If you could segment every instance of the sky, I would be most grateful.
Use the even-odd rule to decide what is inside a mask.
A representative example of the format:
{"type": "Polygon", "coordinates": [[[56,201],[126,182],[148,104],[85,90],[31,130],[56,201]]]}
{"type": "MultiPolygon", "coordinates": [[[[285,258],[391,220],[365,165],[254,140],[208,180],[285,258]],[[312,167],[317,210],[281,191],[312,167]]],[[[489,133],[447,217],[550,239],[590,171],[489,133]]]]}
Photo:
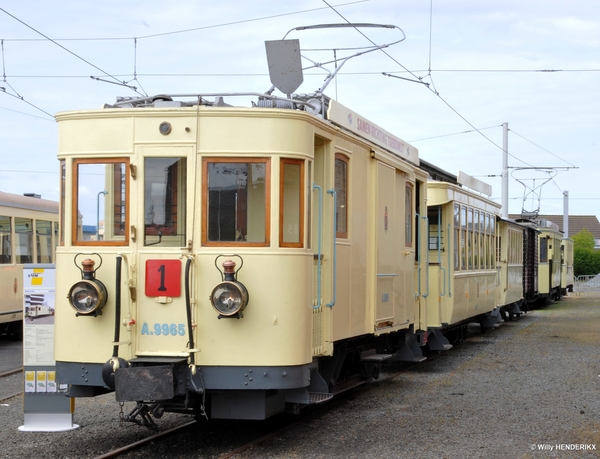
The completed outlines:
{"type": "MultiPolygon", "coordinates": [[[[539,209],[540,214],[563,214],[565,191],[570,215],[600,215],[600,3],[596,0],[383,0],[210,1],[200,0],[60,1],[11,1],[0,4],[0,39],[2,47],[2,73],[0,83],[0,191],[18,194],[36,193],[47,199],[58,200],[57,124],[52,116],[61,111],[99,108],[120,96],[220,92],[265,92],[271,87],[264,41],[299,38],[303,54],[316,62],[326,62],[347,56],[371,46],[401,42],[347,61],[324,93],[419,149],[419,157],[455,175],[461,171],[492,185],[492,199],[501,203],[503,124],[508,123],[509,214],[539,209]],[[300,26],[348,22],[395,25],[395,29],[382,28],[293,30],[300,26]]],[[[312,93],[323,85],[325,71],[307,68],[299,93],[312,93]]]]}

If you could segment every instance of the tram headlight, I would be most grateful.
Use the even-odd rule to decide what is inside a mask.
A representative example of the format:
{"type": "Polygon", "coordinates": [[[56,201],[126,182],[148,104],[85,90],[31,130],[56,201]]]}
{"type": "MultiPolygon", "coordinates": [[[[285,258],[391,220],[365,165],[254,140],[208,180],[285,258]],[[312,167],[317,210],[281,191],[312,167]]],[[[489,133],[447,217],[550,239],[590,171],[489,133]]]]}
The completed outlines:
{"type": "Polygon", "coordinates": [[[72,286],[69,292],[68,297],[70,305],[74,308],[77,313],[83,315],[98,314],[106,303],[107,297],[107,291],[103,284],[97,280],[85,280],[85,279],[78,282],[72,286]]]}
{"type": "Polygon", "coordinates": [[[242,312],[248,303],[248,292],[244,285],[235,281],[223,281],[214,288],[210,297],[212,305],[219,314],[226,317],[233,316],[242,312]]]}

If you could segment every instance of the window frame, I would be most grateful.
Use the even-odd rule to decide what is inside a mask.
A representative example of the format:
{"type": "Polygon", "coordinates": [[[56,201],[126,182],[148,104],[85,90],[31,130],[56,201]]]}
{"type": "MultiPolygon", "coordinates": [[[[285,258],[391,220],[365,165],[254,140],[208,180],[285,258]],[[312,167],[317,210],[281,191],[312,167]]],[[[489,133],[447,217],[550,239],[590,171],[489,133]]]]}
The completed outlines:
{"type": "Polygon", "coordinates": [[[336,208],[335,210],[336,238],[344,239],[348,239],[348,234],[349,218],[348,212],[349,206],[348,207],[349,184],[349,157],[342,153],[336,153],[334,159],[334,188],[336,192],[336,208]],[[343,203],[345,210],[344,217],[345,215],[345,231],[338,231],[338,211],[337,207],[341,205],[340,194],[336,187],[337,163],[338,160],[345,164],[345,194],[343,203]]]}
{"type": "Polygon", "coordinates": [[[205,247],[269,247],[271,243],[270,238],[271,191],[271,158],[267,157],[245,157],[241,156],[231,157],[220,157],[204,157],[202,160],[202,194],[201,198],[202,202],[201,235],[201,245],[205,247]],[[229,241],[208,241],[208,200],[209,196],[208,189],[209,182],[208,177],[208,165],[212,163],[265,163],[265,242],[229,241]]]}
{"type": "MultiPolygon", "coordinates": [[[[128,157],[120,157],[116,158],[79,158],[73,159],[72,166],[71,208],[71,244],[75,246],[129,246],[130,236],[130,161],[128,157]],[[125,194],[124,231],[123,240],[117,240],[113,239],[109,240],[92,241],[80,240],[77,239],[78,222],[79,170],[79,165],[87,165],[89,164],[124,164],[125,188],[125,194]]],[[[106,230],[106,221],[105,223],[105,232],[106,230]]]]}
{"type": "Polygon", "coordinates": [[[300,159],[284,158],[280,158],[280,179],[279,188],[280,192],[279,207],[279,246],[286,248],[300,248],[304,247],[304,211],[305,201],[305,174],[304,167],[305,161],[300,159]],[[298,218],[299,229],[298,242],[284,242],[284,221],[285,187],[284,178],[285,180],[284,168],[286,164],[291,165],[296,165],[300,167],[299,187],[298,191],[299,195],[299,213],[298,218]]]}

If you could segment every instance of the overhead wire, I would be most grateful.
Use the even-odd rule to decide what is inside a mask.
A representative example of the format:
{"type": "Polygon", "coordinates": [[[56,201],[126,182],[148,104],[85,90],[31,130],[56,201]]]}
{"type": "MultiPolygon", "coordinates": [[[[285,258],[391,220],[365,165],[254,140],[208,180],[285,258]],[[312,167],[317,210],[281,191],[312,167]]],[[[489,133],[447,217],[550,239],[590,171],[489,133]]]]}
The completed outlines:
{"type": "MultiPolygon", "coordinates": [[[[491,139],[484,134],[475,126],[461,114],[434,89],[431,89],[428,84],[424,83],[425,87],[438,97],[444,104],[465,122],[489,142],[497,148],[504,151],[503,147],[497,144],[491,139]]],[[[418,77],[415,73],[411,71],[402,64],[385,50],[380,48],[380,51],[420,82],[421,82],[422,78],[418,77]]],[[[338,15],[349,24],[352,23],[340,13],[325,0],[321,0],[327,5],[338,15]]],[[[357,28],[355,28],[359,34],[360,34],[372,44],[376,46],[376,43],[372,40],[363,32],[357,28]]],[[[507,152],[509,156],[529,166],[533,166],[525,161],[507,152]]]]}

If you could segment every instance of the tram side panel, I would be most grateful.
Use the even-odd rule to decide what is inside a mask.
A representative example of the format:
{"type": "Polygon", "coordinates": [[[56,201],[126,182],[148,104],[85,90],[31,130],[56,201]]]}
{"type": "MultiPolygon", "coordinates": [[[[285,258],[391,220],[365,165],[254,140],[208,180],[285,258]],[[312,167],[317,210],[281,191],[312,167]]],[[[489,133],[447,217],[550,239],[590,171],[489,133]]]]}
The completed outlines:
{"type": "Polygon", "coordinates": [[[438,299],[437,305],[431,299],[428,304],[428,321],[431,328],[441,327],[445,328],[471,321],[480,321],[496,308],[498,281],[495,261],[496,217],[499,209],[498,205],[449,183],[428,182],[428,218],[430,222],[429,251],[430,284],[438,299]]]}
{"type": "Polygon", "coordinates": [[[573,265],[574,249],[574,240],[567,238],[563,238],[561,241],[561,295],[565,296],[569,292],[573,292],[574,278],[574,269],[573,265]]]}

